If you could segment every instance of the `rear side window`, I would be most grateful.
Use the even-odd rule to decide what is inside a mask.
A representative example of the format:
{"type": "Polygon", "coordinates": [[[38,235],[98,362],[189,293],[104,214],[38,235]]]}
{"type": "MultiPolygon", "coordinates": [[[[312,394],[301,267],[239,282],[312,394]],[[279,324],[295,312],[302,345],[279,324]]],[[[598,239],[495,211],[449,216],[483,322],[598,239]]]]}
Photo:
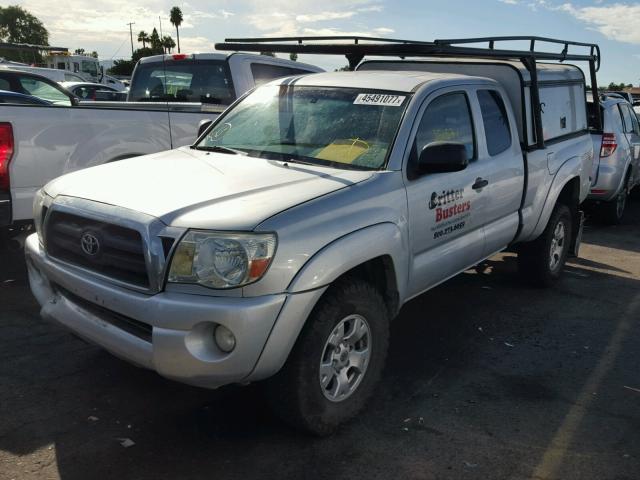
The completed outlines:
{"type": "Polygon", "coordinates": [[[491,157],[497,155],[508,149],[511,145],[512,140],[508,117],[503,99],[497,91],[493,90],[479,90],[477,94],[481,110],[483,121],[488,152],[491,157]]]}
{"type": "Polygon", "coordinates": [[[256,86],[263,84],[275,79],[290,76],[292,76],[311,73],[309,72],[310,71],[283,66],[258,63],[251,63],[251,69],[252,75],[256,86]]]}
{"type": "Polygon", "coordinates": [[[417,158],[425,146],[433,142],[441,141],[452,142],[460,142],[465,146],[469,160],[475,159],[475,140],[471,114],[465,93],[452,93],[440,96],[431,102],[425,111],[416,134],[415,151],[417,158]]]}
{"type": "Polygon", "coordinates": [[[621,104],[617,104],[622,114],[623,119],[624,123],[624,132],[627,133],[632,133],[633,131],[633,124],[629,110],[626,105],[621,104]]]}

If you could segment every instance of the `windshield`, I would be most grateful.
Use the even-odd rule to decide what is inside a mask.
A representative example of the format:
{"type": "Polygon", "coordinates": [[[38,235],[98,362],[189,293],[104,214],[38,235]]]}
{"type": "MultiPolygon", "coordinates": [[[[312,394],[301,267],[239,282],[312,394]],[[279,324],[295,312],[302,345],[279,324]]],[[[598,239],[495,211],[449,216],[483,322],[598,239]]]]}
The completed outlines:
{"type": "Polygon", "coordinates": [[[97,76],[97,63],[92,61],[82,61],[82,71],[86,73],[88,73],[93,76],[97,76]]]}
{"type": "Polygon", "coordinates": [[[225,61],[217,60],[188,60],[168,60],[164,62],[155,62],[139,63],[135,70],[131,85],[129,96],[129,101],[158,101],[195,102],[228,105],[235,99],[233,87],[228,67],[225,61]]]}
{"type": "Polygon", "coordinates": [[[400,123],[402,115],[409,101],[409,95],[405,93],[370,91],[361,89],[293,86],[265,86],[257,89],[223,117],[196,147],[202,149],[223,147],[244,152],[251,156],[290,161],[297,160],[310,163],[346,168],[377,169],[383,168],[400,123]]]}

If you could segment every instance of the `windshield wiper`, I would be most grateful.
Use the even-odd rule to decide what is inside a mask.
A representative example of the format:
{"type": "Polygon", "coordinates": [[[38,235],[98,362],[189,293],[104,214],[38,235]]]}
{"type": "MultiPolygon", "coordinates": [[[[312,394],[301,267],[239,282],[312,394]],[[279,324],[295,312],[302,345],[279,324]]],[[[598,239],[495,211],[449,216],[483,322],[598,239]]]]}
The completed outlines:
{"type": "Polygon", "coordinates": [[[191,146],[191,148],[196,150],[212,152],[230,154],[235,154],[233,155],[241,154],[245,155],[247,153],[240,150],[234,149],[227,147],[217,145],[211,146],[201,146],[197,145],[195,146],[191,146]]]}

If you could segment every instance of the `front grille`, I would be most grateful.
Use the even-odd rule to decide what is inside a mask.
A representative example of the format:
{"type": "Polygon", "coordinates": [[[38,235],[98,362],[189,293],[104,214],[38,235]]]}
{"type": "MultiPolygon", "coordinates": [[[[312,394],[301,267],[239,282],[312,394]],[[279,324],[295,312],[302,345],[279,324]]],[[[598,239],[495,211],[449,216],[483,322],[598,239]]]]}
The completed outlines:
{"type": "Polygon", "coordinates": [[[112,278],[138,286],[149,288],[149,282],[144,254],[142,238],[138,231],[128,228],[95,220],[64,212],[51,211],[47,220],[45,236],[47,253],[54,258],[73,264],[112,278]]]}
{"type": "Polygon", "coordinates": [[[147,342],[152,343],[152,326],[143,322],[133,319],[86,300],[70,292],[57,284],[52,285],[58,292],[69,300],[79,305],[86,310],[90,312],[104,321],[118,328],[147,342]]]}

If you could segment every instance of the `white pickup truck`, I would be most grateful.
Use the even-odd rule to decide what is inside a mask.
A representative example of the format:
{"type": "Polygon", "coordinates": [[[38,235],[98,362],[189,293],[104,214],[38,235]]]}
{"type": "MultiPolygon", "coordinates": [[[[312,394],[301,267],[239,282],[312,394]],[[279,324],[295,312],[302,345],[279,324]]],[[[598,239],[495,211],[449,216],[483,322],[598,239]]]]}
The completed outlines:
{"type": "Polygon", "coordinates": [[[35,192],[50,180],[71,171],[136,156],[157,152],[190,144],[196,139],[200,122],[205,119],[211,120],[247,91],[264,82],[280,77],[323,71],[315,66],[262,55],[213,53],[209,54],[180,54],[149,57],[140,60],[135,69],[127,102],[81,102],[79,106],[71,99],[64,105],[41,106],[15,105],[4,103],[0,105],[0,145],[6,146],[0,153],[0,184],[0,228],[32,220],[32,203],[35,192]]]}
{"type": "Polygon", "coordinates": [[[584,74],[573,65],[536,63],[532,58],[598,61],[598,56],[458,47],[450,43],[373,42],[316,44],[304,39],[295,44],[231,43],[218,48],[347,54],[357,64],[365,55],[442,56],[439,61],[373,61],[363,63],[358,71],[325,73],[276,80],[253,91],[222,114],[192,146],[71,173],[46,184],[34,202],[35,233],[27,238],[25,247],[31,289],[42,307],[41,313],[118,356],[177,381],[209,388],[268,379],[268,398],[286,421],[317,434],[326,434],[358,412],[372,393],[385,362],[391,321],[405,302],[507,247],[517,249],[520,272],[534,285],[549,285],[559,278],[568,255],[577,253],[582,226],[580,206],[589,193],[593,148],[587,125],[584,74]]]}

